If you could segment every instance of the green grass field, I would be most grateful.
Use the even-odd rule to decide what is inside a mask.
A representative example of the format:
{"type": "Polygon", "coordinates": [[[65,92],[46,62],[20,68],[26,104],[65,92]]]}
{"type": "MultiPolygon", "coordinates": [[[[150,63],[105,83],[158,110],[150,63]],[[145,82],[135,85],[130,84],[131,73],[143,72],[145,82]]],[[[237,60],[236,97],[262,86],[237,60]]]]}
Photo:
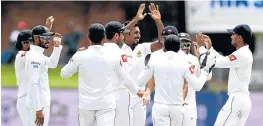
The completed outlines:
{"type": "MultiPolygon", "coordinates": [[[[60,76],[60,72],[62,68],[62,66],[58,66],[57,68],[53,69],[49,69],[49,73],[48,71],[49,77],[49,81],[51,89],[52,88],[77,88],[77,74],[67,79],[62,79],[60,76]]],[[[14,66],[15,65],[11,64],[9,65],[1,65],[1,81],[2,87],[17,87],[16,82],[16,80],[14,66]]]]}

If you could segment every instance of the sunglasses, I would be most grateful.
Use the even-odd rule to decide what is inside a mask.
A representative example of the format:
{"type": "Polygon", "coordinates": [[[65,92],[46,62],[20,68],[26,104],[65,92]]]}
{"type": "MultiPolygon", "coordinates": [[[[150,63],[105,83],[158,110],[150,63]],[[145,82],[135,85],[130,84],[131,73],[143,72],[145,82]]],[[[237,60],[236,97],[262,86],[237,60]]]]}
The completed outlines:
{"type": "Polygon", "coordinates": [[[26,41],[21,41],[24,42],[26,44],[28,44],[32,42],[31,40],[24,40],[26,41]]]}
{"type": "Polygon", "coordinates": [[[44,39],[45,40],[50,40],[51,38],[51,36],[39,36],[39,37],[44,39]]]}
{"type": "Polygon", "coordinates": [[[184,43],[186,44],[181,44],[180,47],[182,48],[186,47],[190,47],[191,45],[191,43],[184,43]]]}

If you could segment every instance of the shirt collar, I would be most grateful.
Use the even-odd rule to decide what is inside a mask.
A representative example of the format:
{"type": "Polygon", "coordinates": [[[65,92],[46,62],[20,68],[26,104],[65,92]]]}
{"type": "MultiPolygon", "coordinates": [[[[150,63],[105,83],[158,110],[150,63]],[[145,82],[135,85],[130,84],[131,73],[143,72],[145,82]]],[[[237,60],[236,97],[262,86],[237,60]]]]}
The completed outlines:
{"type": "Polygon", "coordinates": [[[34,45],[30,45],[30,50],[33,50],[37,52],[42,53],[46,50],[45,49],[39,46],[34,45]]]}
{"type": "Polygon", "coordinates": [[[104,43],[104,46],[116,46],[114,47],[118,46],[116,43],[112,42],[108,42],[104,43]]]}

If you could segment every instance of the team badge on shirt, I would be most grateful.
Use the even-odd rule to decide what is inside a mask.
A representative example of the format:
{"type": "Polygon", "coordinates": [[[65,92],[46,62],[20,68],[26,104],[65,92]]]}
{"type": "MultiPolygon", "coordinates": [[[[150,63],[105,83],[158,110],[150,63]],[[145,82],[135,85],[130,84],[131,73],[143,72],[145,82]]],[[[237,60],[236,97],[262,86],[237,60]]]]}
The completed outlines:
{"type": "Polygon", "coordinates": [[[137,57],[141,57],[142,55],[141,51],[138,51],[137,53],[137,57]]]}
{"type": "Polygon", "coordinates": [[[231,62],[232,61],[233,61],[237,59],[235,55],[231,54],[233,55],[228,56],[231,62]]]}
{"type": "Polygon", "coordinates": [[[22,53],[21,56],[22,57],[24,57],[26,55],[27,51],[26,51],[22,53]]]}
{"type": "Polygon", "coordinates": [[[124,53],[122,56],[121,54],[122,62],[127,62],[127,57],[124,53]]]}
{"type": "Polygon", "coordinates": [[[189,67],[189,69],[192,75],[193,73],[194,75],[194,68],[193,67],[189,67]]]}

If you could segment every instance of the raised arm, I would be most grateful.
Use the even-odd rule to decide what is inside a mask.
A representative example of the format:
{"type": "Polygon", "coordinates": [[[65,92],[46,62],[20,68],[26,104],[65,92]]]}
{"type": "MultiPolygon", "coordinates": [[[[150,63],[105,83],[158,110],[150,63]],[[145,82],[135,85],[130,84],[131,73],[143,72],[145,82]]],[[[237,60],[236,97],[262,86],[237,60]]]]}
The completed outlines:
{"type": "Polygon", "coordinates": [[[136,85],[132,80],[128,73],[127,64],[128,66],[127,61],[127,57],[124,53],[124,55],[121,55],[121,60],[117,60],[114,64],[115,64],[114,69],[116,70],[116,74],[117,74],[121,81],[121,84],[125,86],[132,94],[137,95],[139,91],[136,85]]]}
{"type": "Polygon", "coordinates": [[[63,79],[66,78],[70,77],[75,73],[78,71],[78,65],[76,60],[74,56],[70,59],[70,61],[66,64],[67,65],[63,67],[61,71],[60,75],[63,79]]]}
{"type": "Polygon", "coordinates": [[[63,46],[61,44],[62,35],[58,33],[56,33],[54,37],[53,35],[53,42],[54,44],[53,51],[50,57],[46,57],[47,60],[47,64],[49,68],[56,68],[58,64],[60,56],[63,46]]]}

